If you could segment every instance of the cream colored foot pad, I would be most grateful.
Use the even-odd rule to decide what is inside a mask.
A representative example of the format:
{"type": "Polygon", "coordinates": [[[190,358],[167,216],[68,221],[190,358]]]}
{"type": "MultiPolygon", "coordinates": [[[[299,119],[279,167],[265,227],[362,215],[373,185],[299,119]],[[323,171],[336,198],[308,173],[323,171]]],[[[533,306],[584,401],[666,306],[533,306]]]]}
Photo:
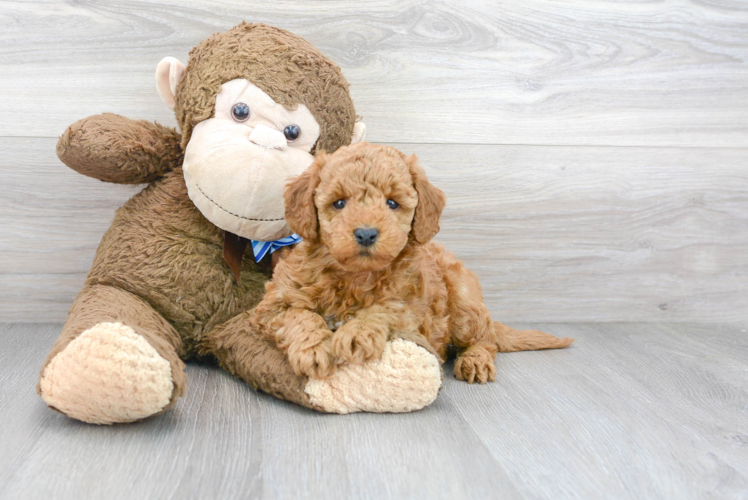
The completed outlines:
{"type": "Polygon", "coordinates": [[[173,390],[173,384],[170,364],[141,336],[130,327],[119,323],[99,323],[82,333],[52,360],[45,370],[40,383],[42,399],[50,406],[73,418],[91,423],[102,424],[129,422],[144,418],[159,412],[169,403],[173,390]]]}
{"type": "Polygon", "coordinates": [[[441,373],[439,363],[435,356],[412,342],[397,338],[387,344],[380,360],[361,365],[348,365],[341,368],[328,380],[310,380],[305,389],[313,404],[322,407],[326,412],[347,413],[362,411],[373,412],[407,412],[421,409],[434,401],[441,386],[441,373]]]}

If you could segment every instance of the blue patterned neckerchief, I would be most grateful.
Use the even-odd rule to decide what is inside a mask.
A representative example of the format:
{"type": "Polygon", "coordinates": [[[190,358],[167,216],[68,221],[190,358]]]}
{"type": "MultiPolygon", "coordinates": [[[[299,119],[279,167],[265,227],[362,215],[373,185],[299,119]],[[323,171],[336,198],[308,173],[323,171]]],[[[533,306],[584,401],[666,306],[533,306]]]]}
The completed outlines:
{"type": "Polygon", "coordinates": [[[295,234],[275,241],[260,241],[250,240],[255,258],[256,262],[260,262],[269,252],[271,254],[275,251],[283,247],[296,244],[302,241],[302,238],[295,234]]]}

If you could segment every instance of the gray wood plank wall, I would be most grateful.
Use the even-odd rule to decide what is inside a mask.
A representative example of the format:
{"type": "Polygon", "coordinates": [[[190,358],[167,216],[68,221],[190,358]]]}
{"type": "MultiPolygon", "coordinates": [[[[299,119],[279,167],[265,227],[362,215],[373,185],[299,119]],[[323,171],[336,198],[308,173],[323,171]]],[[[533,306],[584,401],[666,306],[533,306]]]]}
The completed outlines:
{"type": "Polygon", "coordinates": [[[96,247],[114,212],[137,188],[103,184],[70,171],[55,158],[54,143],[70,122],[104,111],[175,125],[173,117],[157,96],[152,75],[160,58],[171,54],[186,62],[188,50],[203,38],[245,19],[285,27],[307,38],[340,64],[351,84],[357,110],[368,125],[369,139],[417,153],[435,182],[447,192],[449,200],[439,238],[480,275],[491,311],[502,321],[730,321],[748,318],[748,3],[736,1],[676,2],[533,1],[355,2],[146,1],[0,2],[0,248],[0,321],[62,321],[90,265],[96,247]]]}

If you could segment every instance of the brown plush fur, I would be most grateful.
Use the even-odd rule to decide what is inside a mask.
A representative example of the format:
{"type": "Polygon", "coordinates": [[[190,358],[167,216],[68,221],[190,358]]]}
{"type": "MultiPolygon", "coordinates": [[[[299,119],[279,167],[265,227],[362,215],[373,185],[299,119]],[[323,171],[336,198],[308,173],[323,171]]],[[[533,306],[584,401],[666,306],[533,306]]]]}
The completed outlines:
{"type": "Polygon", "coordinates": [[[179,334],[168,322],[141,298],[129,292],[110,286],[87,284],[81,292],[71,308],[66,324],[60,337],[48,355],[44,367],[72,341],[85,330],[98,323],[107,322],[120,322],[133,328],[153,346],[160,356],[167,360],[171,365],[174,388],[171,401],[163,410],[167,409],[173,405],[177,398],[183,395],[186,389],[186,376],[184,372],[184,364],[180,358],[184,347],[179,334]]]}
{"type": "Polygon", "coordinates": [[[106,113],[80,120],[69,127],[60,138],[57,147],[58,157],[72,168],[82,174],[108,182],[128,184],[150,183],[182,163],[183,153],[180,145],[181,137],[175,130],[142,120],[136,121],[111,113],[106,113]],[[119,147],[113,153],[110,149],[114,143],[119,147]]]}
{"type": "Polygon", "coordinates": [[[363,363],[379,357],[389,336],[394,332],[416,332],[425,337],[443,360],[451,344],[459,350],[454,373],[459,379],[484,383],[495,378],[494,357],[498,351],[567,347],[573,339],[560,339],[538,331],[518,331],[492,321],[484,302],[478,280],[455,256],[429,240],[436,234],[445,198],[442,192],[429,183],[415,156],[407,157],[393,148],[363,143],[342,148],[330,156],[320,154],[308,170],[287,186],[285,196],[287,221],[305,240],[277,266],[264,299],[256,308],[254,320],[262,331],[285,351],[296,374],[317,377],[330,377],[339,363],[363,363]],[[353,233],[358,228],[377,228],[379,236],[373,246],[361,246],[353,233]],[[346,201],[343,209],[332,206],[338,199],[346,201]],[[394,200],[399,206],[392,210],[387,200],[394,200]]]}
{"type": "Polygon", "coordinates": [[[213,116],[216,95],[220,92],[222,83],[238,78],[246,78],[279,103],[293,110],[298,103],[306,105],[320,124],[320,136],[316,146],[317,150],[333,151],[350,142],[355,122],[355,112],[346,81],[338,66],[305,40],[284,30],[263,24],[243,23],[229,31],[211,36],[191,51],[188,70],[177,88],[175,112],[183,134],[181,143],[185,147],[196,124],[213,116]]]}
{"type": "Polygon", "coordinates": [[[223,367],[264,391],[309,407],[314,407],[302,389],[307,380],[294,374],[281,350],[250,327],[245,313],[261,300],[270,272],[269,260],[258,266],[250,255],[244,259],[240,282],[236,282],[221,253],[225,234],[203,216],[189,199],[182,171],[183,147],[189,142],[192,127],[213,114],[215,97],[224,82],[237,78],[247,78],[279,102],[290,107],[300,101],[310,109],[322,127],[317,148],[331,150],[350,142],[355,116],[347,84],[338,67],[300,37],[270,26],[244,23],[231,30],[210,37],[193,50],[184,77],[176,92],[176,113],[183,133],[154,124],[105,113],[72,124],[59,140],[57,151],[61,161],[76,171],[107,182],[130,183],[151,183],[117,211],[111,226],[103,238],[84,287],[72,307],[62,333],[42,367],[42,375],[50,360],[82,332],[98,323],[118,321],[134,328],[171,364],[175,388],[170,405],[184,392],[185,380],[181,358],[186,359],[198,354],[215,355],[223,367]]]}

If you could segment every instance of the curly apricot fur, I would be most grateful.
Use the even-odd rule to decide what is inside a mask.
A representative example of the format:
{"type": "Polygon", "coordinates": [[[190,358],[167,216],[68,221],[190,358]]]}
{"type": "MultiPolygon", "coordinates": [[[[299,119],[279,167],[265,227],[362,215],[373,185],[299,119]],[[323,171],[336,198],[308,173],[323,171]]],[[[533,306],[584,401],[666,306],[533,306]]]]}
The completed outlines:
{"type": "MultiPolygon", "coordinates": [[[[340,325],[331,336],[332,352],[338,362],[362,363],[379,357],[389,336],[396,332],[423,335],[443,360],[450,344],[459,349],[454,374],[463,381],[485,383],[497,377],[493,362],[496,352],[567,347],[573,339],[560,339],[538,331],[518,331],[493,321],[484,303],[478,279],[455,256],[429,241],[439,229],[439,218],[445,202],[444,194],[428,181],[415,156],[409,157],[390,147],[361,143],[339,149],[333,155],[321,154],[306,172],[288,184],[285,191],[286,219],[293,230],[307,238],[278,263],[264,299],[255,309],[255,323],[269,337],[275,339],[290,357],[299,355],[292,350],[294,345],[315,346],[328,341],[326,325],[340,325]],[[363,246],[356,241],[354,231],[361,227],[378,229],[378,236],[373,245],[363,246]],[[346,202],[342,208],[334,202],[342,199],[346,202]],[[396,201],[398,207],[394,210],[388,200],[396,201]]],[[[311,362],[307,356],[305,371],[311,362]]]]}

